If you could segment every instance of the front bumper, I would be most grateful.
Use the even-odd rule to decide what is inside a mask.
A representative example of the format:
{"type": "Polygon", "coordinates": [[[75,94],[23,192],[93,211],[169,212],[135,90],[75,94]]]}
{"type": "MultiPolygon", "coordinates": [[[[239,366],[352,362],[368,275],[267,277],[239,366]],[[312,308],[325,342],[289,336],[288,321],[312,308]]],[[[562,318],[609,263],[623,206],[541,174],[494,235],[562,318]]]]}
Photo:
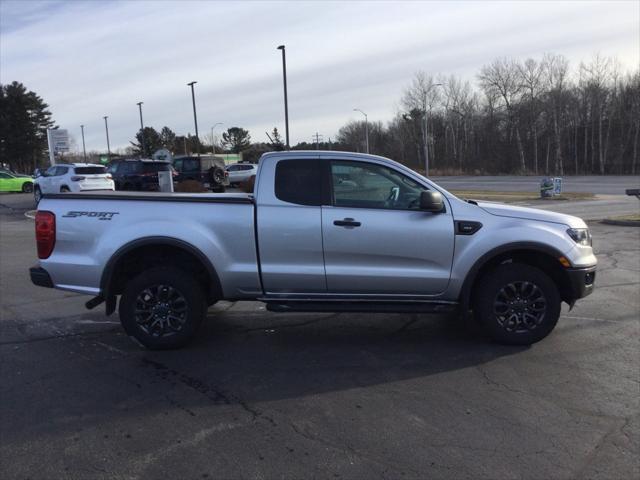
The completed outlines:
{"type": "Polygon", "coordinates": [[[51,288],[55,287],[48,272],[44,269],[40,267],[32,267],[28,270],[30,270],[30,274],[31,280],[34,285],[44,287],[51,288]]]}
{"type": "Polygon", "coordinates": [[[593,292],[596,274],[596,265],[580,268],[568,268],[566,271],[569,281],[569,295],[573,301],[588,296],[593,292]]]}

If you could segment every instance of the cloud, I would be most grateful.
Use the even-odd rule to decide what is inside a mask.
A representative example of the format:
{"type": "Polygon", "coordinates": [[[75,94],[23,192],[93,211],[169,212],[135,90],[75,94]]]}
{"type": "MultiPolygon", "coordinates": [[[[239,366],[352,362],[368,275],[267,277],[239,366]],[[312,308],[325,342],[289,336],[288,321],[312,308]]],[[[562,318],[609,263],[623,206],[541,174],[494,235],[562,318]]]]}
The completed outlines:
{"type": "Polygon", "coordinates": [[[137,101],[144,101],[145,124],[159,128],[166,124],[180,134],[194,131],[188,81],[197,80],[196,95],[200,133],[205,134],[216,121],[249,128],[255,141],[267,139],[263,132],[277,126],[284,132],[281,60],[277,45],[286,43],[292,142],[309,141],[316,131],[331,138],[345,121],[358,118],[352,108],[363,108],[372,120],[391,120],[403,90],[416,70],[458,75],[473,82],[480,67],[497,56],[539,57],[548,50],[566,55],[574,65],[596,52],[617,56],[626,69],[637,69],[640,57],[640,5],[636,2],[256,2],[120,2],[16,2],[4,0],[0,4],[0,82],[21,81],[48,101],[57,123],[79,135],[79,124],[85,124],[88,149],[104,149],[106,145],[102,115],[109,115],[111,145],[126,147],[139,125],[137,101]]]}

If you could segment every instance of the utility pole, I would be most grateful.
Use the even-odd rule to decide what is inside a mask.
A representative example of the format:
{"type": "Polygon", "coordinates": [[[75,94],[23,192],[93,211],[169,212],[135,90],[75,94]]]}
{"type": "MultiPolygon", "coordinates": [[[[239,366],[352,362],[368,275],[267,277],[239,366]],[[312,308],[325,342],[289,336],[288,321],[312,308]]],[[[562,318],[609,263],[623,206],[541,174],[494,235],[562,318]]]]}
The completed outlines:
{"type": "Polygon", "coordinates": [[[366,113],[361,110],[355,107],[354,111],[357,111],[364,115],[365,119],[365,129],[366,149],[366,153],[368,154],[370,153],[369,146],[369,140],[368,121],[368,117],[366,113]]]}
{"type": "Polygon", "coordinates": [[[108,153],[108,157],[107,162],[111,161],[110,160],[110,147],[109,138],[108,123],[107,118],[108,120],[108,116],[104,116],[103,118],[104,118],[106,132],[106,136],[108,153]]]}
{"type": "Polygon", "coordinates": [[[214,133],[214,129],[219,125],[223,125],[223,123],[221,122],[216,122],[211,128],[211,132],[212,150],[212,154],[216,155],[215,154],[215,146],[214,133]]]}
{"type": "Polygon", "coordinates": [[[142,106],[143,102],[138,102],[137,104],[139,107],[140,122],[141,130],[142,155],[143,157],[147,157],[146,143],[145,140],[144,129],[142,111],[142,106]]]}
{"type": "Polygon", "coordinates": [[[316,146],[316,150],[319,150],[319,142],[323,139],[323,135],[322,135],[317,132],[311,137],[315,140],[316,146]]]}
{"type": "Polygon", "coordinates": [[[285,45],[281,45],[276,48],[282,51],[282,55],[283,73],[284,95],[285,119],[286,146],[287,151],[290,149],[289,130],[288,109],[287,86],[286,63],[285,45]]]}
{"type": "Polygon", "coordinates": [[[187,85],[191,87],[192,99],[194,119],[195,129],[196,144],[197,156],[199,157],[200,155],[198,129],[195,100],[194,85],[198,81],[193,81],[187,84],[187,85]]]}
{"type": "Polygon", "coordinates": [[[83,156],[85,164],[87,162],[86,151],[85,142],[84,129],[84,125],[81,125],[82,142],[83,146],[83,156]]]}

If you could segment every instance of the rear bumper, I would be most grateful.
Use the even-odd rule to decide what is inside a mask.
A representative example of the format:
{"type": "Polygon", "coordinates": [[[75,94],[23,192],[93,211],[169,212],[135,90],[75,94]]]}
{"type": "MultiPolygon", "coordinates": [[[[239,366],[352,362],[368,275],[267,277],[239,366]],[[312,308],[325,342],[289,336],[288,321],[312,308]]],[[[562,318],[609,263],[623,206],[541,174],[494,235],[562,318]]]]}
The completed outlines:
{"type": "Polygon", "coordinates": [[[596,274],[596,266],[580,268],[570,268],[566,270],[569,280],[569,293],[572,300],[576,300],[588,296],[593,292],[596,274]]]}
{"type": "Polygon", "coordinates": [[[30,274],[31,280],[34,285],[44,287],[51,288],[55,287],[48,272],[40,267],[32,267],[28,270],[30,270],[30,274]]]}

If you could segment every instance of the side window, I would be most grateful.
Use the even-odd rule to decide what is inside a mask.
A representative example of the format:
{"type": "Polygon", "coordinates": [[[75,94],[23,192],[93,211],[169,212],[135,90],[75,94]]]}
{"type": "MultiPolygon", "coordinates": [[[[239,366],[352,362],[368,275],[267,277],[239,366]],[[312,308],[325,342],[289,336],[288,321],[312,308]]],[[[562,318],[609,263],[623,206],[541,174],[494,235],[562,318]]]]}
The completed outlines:
{"type": "Polygon", "coordinates": [[[185,159],[184,162],[184,170],[190,172],[195,172],[199,171],[199,163],[198,159],[185,159]]]}
{"type": "Polygon", "coordinates": [[[7,179],[14,178],[9,175],[5,173],[0,173],[0,178],[3,179],[7,179]]]}
{"type": "Polygon", "coordinates": [[[55,171],[55,176],[61,176],[66,174],[68,169],[68,167],[58,166],[55,171]]]}
{"type": "Polygon", "coordinates": [[[117,168],[118,164],[116,162],[115,164],[109,165],[107,168],[107,173],[114,174],[117,172],[117,168]]]}
{"type": "Polygon", "coordinates": [[[57,169],[57,167],[53,166],[46,170],[46,176],[54,176],[57,169]]]}
{"type": "Polygon", "coordinates": [[[181,159],[176,159],[173,165],[174,167],[178,172],[182,172],[183,166],[183,160],[181,159]]]}
{"type": "Polygon", "coordinates": [[[366,162],[332,161],[331,166],[332,192],[332,202],[334,206],[341,207],[416,210],[419,208],[420,193],[427,189],[403,174],[385,166],[366,162]]]}
{"type": "Polygon", "coordinates": [[[292,159],[290,160],[282,160],[277,163],[275,173],[275,194],[278,199],[282,201],[301,205],[318,206],[322,205],[322,174],[320,161],[313,159],[302,159],[300,160],[292,159]]]}

